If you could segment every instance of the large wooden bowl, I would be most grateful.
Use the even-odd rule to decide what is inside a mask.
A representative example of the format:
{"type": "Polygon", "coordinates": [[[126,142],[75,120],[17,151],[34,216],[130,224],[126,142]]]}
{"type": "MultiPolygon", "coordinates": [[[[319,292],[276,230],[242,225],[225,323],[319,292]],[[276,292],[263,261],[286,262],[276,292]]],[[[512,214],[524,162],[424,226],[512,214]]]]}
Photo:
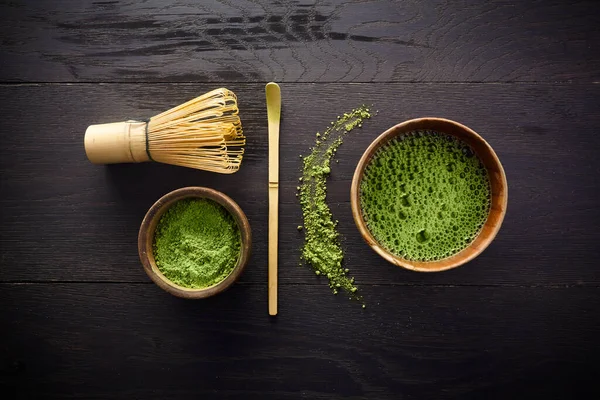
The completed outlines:
{"type": "Polygon", "coordinates": [[[354,220],[361,234],[372,249],[389,262],[407,269],[424,272],[433,272],[446,270],[457,267],[475,258],[492,242],[499,230],[505,215],[507,206],[507,182],[504,170],[497,156],[489,144],[479,135],[469,128],[459,123],[447,119],[437,118],[418,118],[401,123],[389,129],[380,135],[367,149],[360,160],[355,171],[351,187],[351,204],[354,220]],[[423,262],[407,260],[391,253],[378,243],[369,230],[364,220],[360,200],[360,184],[363,178],[365,169],[378,149],[395,136],[416,130],[433,130],[454,136],[470,145],[479,157],[487,169],[491,184],[492,202],[489,215],[481,231],[474,241],[466,248],[450,257],[435,261],[423,262]]]}
{"type": "Polygon", "coordinates": [[[203,187],[186,187],[171,192],[160,198],[148,211],[140,227],[138,238],[138,252],[145,271],[150,278],[161,288],[173,295],[188,299],[197,299],[209,297],[223,291],[235,282],[242,272],[246,265],[250,255],[251,245],[251,232],[249,222],[240,207],[229,197],[222,193],[215,190],[203,187]],[[153,252],[153,243],[156,226],[164,213],[173,203],[186,198],[205,198],[213,200],[223,206],[234,218],[240,230],[241,236],[241,251],[236,265],[231,273],[222,281],[212,286],[200,289],[187,288],[176,284],[165,277],[156,265],[153,252]]]}

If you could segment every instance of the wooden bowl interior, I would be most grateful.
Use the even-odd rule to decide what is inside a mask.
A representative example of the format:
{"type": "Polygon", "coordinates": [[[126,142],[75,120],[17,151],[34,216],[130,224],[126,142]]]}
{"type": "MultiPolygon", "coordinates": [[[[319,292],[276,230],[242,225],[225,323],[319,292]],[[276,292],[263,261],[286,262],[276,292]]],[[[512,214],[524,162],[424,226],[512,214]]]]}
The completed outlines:
{"type": "Polygon", "coordinates": [[[172,294],[179,297],[191,299],[205,298],[216,294],[226,289],[239,277],[246,265],[250,254],[251,244],[251,232],[247,218],[239,206],[230,198],[222,193],[212,189],[200,187],[188,187],[173,191],[162,197],[150,208],[141,225],[138,238],[138,248],[140,259],[147,274],[159,287],[172,294]],[[153,250],[153,242],[156,227],[162,216],[172,204],[186,198],[205,198],[213,200],[223,206],[234,218],[240,230],[241,236],[241,248],[238,260],[233,270],[223,281],[206,288],[197,289],[187,288],[176,284],[165,277],[156,265],[153,250]]]}
{"type": "Polygon", "coordinates": [[[358,163],[353,179],[351,190],[351,199],[353,216],[356,224],[367,243],[379,254],[388,261],[399,266],[412,270],[426,272],[442,271],[459,266],[471,260],[481,253],[493,240],[500,228],[506,212],[507,202],[507,183],[505,174],[499,159],[489,144],[480,136],[468,127],[450,120],[439,118],[419,118],[399,124],[389,129],[379,136],[367,149],[358,163]],[[455,136],[471,146],[486,168],[490,179],[492,196],[490,212],[482,229],[476,238],[469,246],[452,256],[436,261],[423,262],[407,260],[389,252],[381,246],[369,231],[363,217],[360,201],[360,186],[365,169],[378,149],[390,140],[398,135],[417,130],[432,130],[455,136]]]}

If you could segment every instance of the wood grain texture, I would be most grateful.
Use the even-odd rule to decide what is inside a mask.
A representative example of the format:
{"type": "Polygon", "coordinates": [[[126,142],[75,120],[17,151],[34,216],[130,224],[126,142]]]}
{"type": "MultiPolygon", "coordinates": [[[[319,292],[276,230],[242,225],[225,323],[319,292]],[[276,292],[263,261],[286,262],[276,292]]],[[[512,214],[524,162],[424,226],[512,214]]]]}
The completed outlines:
{"type": "Polygon", "coordinates": [[[600,306],[597,288],[466,288],[370,286],[364,289],[371,300],[364,311],[359,304],[338,296],[334,298],[314,286],[290,285],[280,288],[280,315],[276,321],[266,316],[266,285],[235,285],[227,292],[203,301],[188,301],[173,297],[150,284],[0,284],[2,363],[0,367],[0,385],[15,398],[163,399],[166,394],[178,398],[208,398],[312,399],[347,398],[390,399],[431,398],[448,399],[597,398],[599,372],[589,364],[600,355],[596,334],[600,325],[594,315],[600,306]]]}
{"type": "Polygon", "coordinates": [[[311,1],[217,0],[199,2],[190,0],[160,1],[105,1],[83,0],[38,1],[17,0],[0,2],[0,82],[149,82],[222,82],[226,81],[337,82],[409,81],[414,82],[467,81],[471,82],[560,81],[594,82],[600,80],[600,6],[594,1],[539,0],[531,2],[462,0],[392,1],[315,0],[311,1]]]}
{"type": "Polygon", "coordinates": [[[600,113],[600,3],[594,1],[416,0],[224,0],[192,1],[0,0],[0,260],[0,389],[7,398],[163,399],[167,398],[292,399],[537,399],[600,398],[597,340],[600,278],[599,137],[600,113]],[[389,264],[369,249],[353,223],[349,199],[351,178],[360,156],[377,134],[406,119],[426,116],[448,117],[474,129],[492,145],[506,170],[510,195],[506,218],[497,238],[481,256],[456,270],[433,274],[413,273],[389,264]],[[163,194],[183,186],[208,186],[230,195],[246,213],[252,227],[253,253],[240,281],[224,293],[201,301],[179,300],[156,287],[142,271],[136,247],[138,229],[146,211],[163,194]],[[86,160],[82,138],[88,124],[149,117],[221,85],[237,93],[248,144],[240,172],[227,176],[157,164],[94,166],[86,160]],[[331,294],[327,284],[306,267],[299,267],[301,211],[295,195],[301,162],[316,136],[336,115],[365,102],[380,114],[347,136],[332,170],[328,198],[343,238],[346,265],[355,277],[368,307],[331,294]],[[280,155],[279,316],[271,320],[267,315],[268,155],[264,82],[282,81],[283,102],[280,155]]]}
{"type": "MultiPolygon", "coordinates": [[[[337,114],[364,102],[373,102],[380,115],[365,123],[361,131],[349,134],[339,151],[339,163],[333,165],[328,196],[335,218],[339,219],[347,265],[360,284],[437,285],[600,285],[599,210],[597,206],[600,136],[596,134],[600,113],[595,105],[600,97],[600,87],[583,85],[384,84],[324,85],[288,84],[281,89],[290,95],[283,99],[280,155],[280,283],[319,283],[327,293],[326,285],[308,269],[298,265],[302,234],[295,229],[301,222],[301,212],[295,194],[301,163],[299,153],[307,153],[316,132],[323,129],[337,114]],[[497,238],[476,260],[455,270],[426,276],[391,266],[369,249],[353,223],[349,199],[350,182],[360,156],[374,138],[397,122],[420,116],[442,116],[466,124],[484,137],[496,151],[506,170],[510,194],[507,215],[497,238]]],[[[213,88],[209,85],[85,85],[33,85],[0,87],[0,97],[12,99],[4,107],[5,113],[19,118],[0,119],[0,172],[2,191],[0,202],[0,246],[2,250],[1,282],[46,281],[148,282],[137,256],[136,236],[144,214],[159,197],[176,188],[195,185],[212,187],[232,197],[247,214],[253,233],[253,253],[241,281],[263,283],[267,281],[267,134],[263,84],[228,84],[239,95],[241,118],[249,144],[239,173],[226,176],[159,164],[96,166],[87,161],[83,147],[83,134],[88,124],[149,116],[213,88]]]]}

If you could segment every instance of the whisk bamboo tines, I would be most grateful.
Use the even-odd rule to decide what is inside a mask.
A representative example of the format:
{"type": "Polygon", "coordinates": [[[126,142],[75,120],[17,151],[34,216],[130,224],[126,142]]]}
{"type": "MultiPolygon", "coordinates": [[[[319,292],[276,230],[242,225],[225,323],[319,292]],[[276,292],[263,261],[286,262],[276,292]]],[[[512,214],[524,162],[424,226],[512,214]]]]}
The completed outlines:
{"type": "Polygon", "coordinates": [[[228,89],[219,88],[155,116],[146,121],[129,121],[88,126],[85,136],[85,148],[89,161],[98,164],[125,163],[152,161],[222,173],[234,173],[239,169],[243,156],[245,143],[235,94],[228,89]]]}

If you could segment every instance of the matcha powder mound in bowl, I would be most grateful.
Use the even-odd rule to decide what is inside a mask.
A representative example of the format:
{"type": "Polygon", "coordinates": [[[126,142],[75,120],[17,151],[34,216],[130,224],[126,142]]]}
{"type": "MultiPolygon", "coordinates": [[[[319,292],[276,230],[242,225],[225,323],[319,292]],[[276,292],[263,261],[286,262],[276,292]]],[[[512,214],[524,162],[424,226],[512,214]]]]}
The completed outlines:
{"type": "Polygon", "coordinates": [[[138,242],[140,258],[149,277],[162,288],[174,295],[186,298],[201,298],[210,296],[224,290],[234,282],[241,273],[249,257],[251,242],[250,228],[246,217],[237,204],[224,194],[208,188],[190,187],[171,192],[156,202],[148,212],[141,226],[138,242]]]}

